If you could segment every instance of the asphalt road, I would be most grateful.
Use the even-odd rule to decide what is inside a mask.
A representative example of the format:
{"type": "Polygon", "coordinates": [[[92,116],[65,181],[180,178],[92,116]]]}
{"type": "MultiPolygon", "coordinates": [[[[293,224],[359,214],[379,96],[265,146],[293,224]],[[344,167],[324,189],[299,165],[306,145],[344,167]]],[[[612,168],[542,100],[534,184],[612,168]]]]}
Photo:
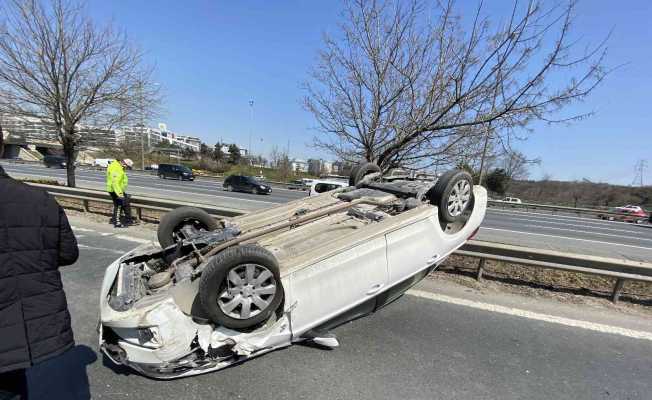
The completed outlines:
{"type": "MultiPolygon", "coordinates": [[[[555,215],[543,212],[526,212],[515,209],[504,209],[490,208],[477,238],[486,241],[557,250],[574,253],[652,262],[652,230],[643,226],[611,221],[601,221],[594,218],[565,215],[555,215]]],[[[248,193],[223,192],[220,181],[205,179],[200,179],[194,182],[162,180],[153,175],[132,171],[129,175],[129,190],[133,194],[210,204],[251,211],[268,207],[303,197],[307,193],[276,187],[271,195],[256,195],[248,193]]],[[[17,177],[50,177],[65,181],[65,171],[58,169],[48,169],[40,165],[15,164],[5,163],[4,168],[11,175],[17,177]]],[[[77,174],[78,187],[104,190],[104,172],[79,168],[77,174]]]]}
{"type": "Polygon", "coordinates": [[[113,366],[97,351],[98,296],[104,268],[117,257],[143,240],[131,237],[133,230],[117,230],[71,218],[81,247],[81,259],[73,266],[61,268],[78,346],[64,355],[33,368],[30,373],[33,399],[178,399],[530,399],[649,399],[652,368],[652,341],[515,316],[407,295],[375,314],[344,325],[335,330],[342,346],[338,349],[329,351],[298,345],[271,353],[225,370],[201,376],[172,381],[157,381],[140,376],[127,369],[113,366]]]}
{"type": "MultiPolygon", "coordinates": [[[[267,195],[257,195],[249,193],[235,192],[227,192],[223,190],[221,181],[207,178],[199,178],[195,181],[184,181],[161,179],[155,175],[141,172],[128,171],[129,183],[128,189],[130,194],[184,201],[191,201],[195,203],[210,204],[250,211],[269,207],[307,196],[306,192],[291,190],[274,186],[272,194],[267,195]]],[[[66,171],[62,169],[45,168],[43,165],[2,163],[3,167],[8,174],[14,177],[54,178],[62,182],[66,182],[66,171]]],[[[105,190],[105,172],[82,168],[77,168],[76,179],[77,187],[100,190],[105,190]]]]}

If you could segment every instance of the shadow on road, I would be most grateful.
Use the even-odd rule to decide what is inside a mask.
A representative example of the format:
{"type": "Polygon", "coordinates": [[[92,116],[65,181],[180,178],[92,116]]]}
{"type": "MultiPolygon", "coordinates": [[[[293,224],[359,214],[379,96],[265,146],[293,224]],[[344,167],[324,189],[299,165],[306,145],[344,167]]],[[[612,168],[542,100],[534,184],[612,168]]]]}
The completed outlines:
{"type": "Polygon", "coordinates": [[[97,355],[89,346],[78,345],[65,353],[35,366],[30,369],[28,374],[29,384],[29,400],[38,400],[42,399],[52,400],[56,399],[77,400],[86,400],[91,398],[87,367],[97,361],[97,355]]]}

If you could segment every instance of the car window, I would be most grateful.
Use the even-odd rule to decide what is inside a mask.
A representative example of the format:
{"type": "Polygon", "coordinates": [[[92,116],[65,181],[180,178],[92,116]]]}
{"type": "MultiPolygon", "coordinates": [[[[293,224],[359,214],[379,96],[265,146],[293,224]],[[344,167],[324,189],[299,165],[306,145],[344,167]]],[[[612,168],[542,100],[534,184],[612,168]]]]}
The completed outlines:
{"type": "Polygon", "coordinates": [[[340,187],[340,185],[329,183],[318,183],[317,185],[316,183],[314,190],[318,193],[323,193],[329,191],[334,190],[340,187]]]}

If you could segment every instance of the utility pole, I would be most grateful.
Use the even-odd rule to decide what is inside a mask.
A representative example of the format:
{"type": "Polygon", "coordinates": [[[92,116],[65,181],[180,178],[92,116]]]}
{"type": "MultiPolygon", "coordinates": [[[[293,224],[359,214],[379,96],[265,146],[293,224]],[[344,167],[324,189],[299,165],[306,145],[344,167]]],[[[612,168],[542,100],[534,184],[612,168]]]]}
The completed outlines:
{"type": "Polygon", "coordinates": [[[252,149],[252,138],[253,132],[254,112],[254,100],[252,99],[253,100],[249,100],[250,112],[250,123],[249,142],[249,146],[248,150],[249,158],[251,161],[253,156],[252,149]]]}
{"type": "Polygon", "coordinates": [[[141,133],[140,137],[141,141],[141,170],[145,171],[144,158],[145,153],[144,148],[144,111],[143,88],[143,84],[142,80],[139,84],[139,95],[140,121],[139,121],[141,133]]]}

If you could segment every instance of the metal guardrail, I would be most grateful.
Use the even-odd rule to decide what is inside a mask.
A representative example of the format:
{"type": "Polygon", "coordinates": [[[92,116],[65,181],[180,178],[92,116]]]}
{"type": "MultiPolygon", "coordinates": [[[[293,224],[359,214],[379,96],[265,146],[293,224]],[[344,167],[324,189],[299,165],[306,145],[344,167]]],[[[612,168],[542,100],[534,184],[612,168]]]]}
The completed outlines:
{"type": "MultiPolygon", "coordinates": [[[[187,202],[181,203],[177,201],[162,199],[157,199],[141,196],[131,196],[131,208],[136,210],[138,218],[142,220],[142,211],[146,210],[161,211],[166,212],[182,206],[190,206],[202,209],[214,216],[231,217],[244,214],[245,210],[210,205],[187,202]]],[[[30,185],[43,188],[56,198],[77,200],[81,202],[84,210],[88,211],[91,202],[95,202],[111,204],[113,203],[108,193],[96,190],[82,189],[33,183],[29,183],[30,185]]]]}
{"type": "MultiPolygon", "coordinates": [[[[479,259],[476,278],[481,279],[487,259],[526,266],[559,270],[617,278],[612,293],[612,301],[617,302],[622,293],[625,282],[629,280],[647,282],[652,282],[652,263],[568,253],[474,240],[469,240],[454,254],[479,259]]],[[[169,200],[148,198],[134,195],[131,200],[131,207],[136,209],[138,217],[142,219],[142,210],[167,211],[183,206],[191,206],[201,208],[213,216],[224,217],[231,217],[245,214],[244,210],[235,209],[195,203],[180,203],[169,200]]],[[[78,200],[82,202],[84,210],[89,211],[89,202],[97,202],[111,204],[112,201],[107,193],[100,191],[30,183],[31,185],[43,188],[56,198],[78,200]]]]}
{"type": "Polygon", "coordinates": [[[618,302],[625,282],[629,280],[647,282],[652,282],[652,263],[587,255],[567,253],[551,250],[546,250],[482,241],[470,240],[458,250],[455,254],[479,259],[476,277],[480,281],[487,260],[491,260],[511,263],[526,266],[560,270],[616,278],[612,294],[612,302],[618,302]]]}

